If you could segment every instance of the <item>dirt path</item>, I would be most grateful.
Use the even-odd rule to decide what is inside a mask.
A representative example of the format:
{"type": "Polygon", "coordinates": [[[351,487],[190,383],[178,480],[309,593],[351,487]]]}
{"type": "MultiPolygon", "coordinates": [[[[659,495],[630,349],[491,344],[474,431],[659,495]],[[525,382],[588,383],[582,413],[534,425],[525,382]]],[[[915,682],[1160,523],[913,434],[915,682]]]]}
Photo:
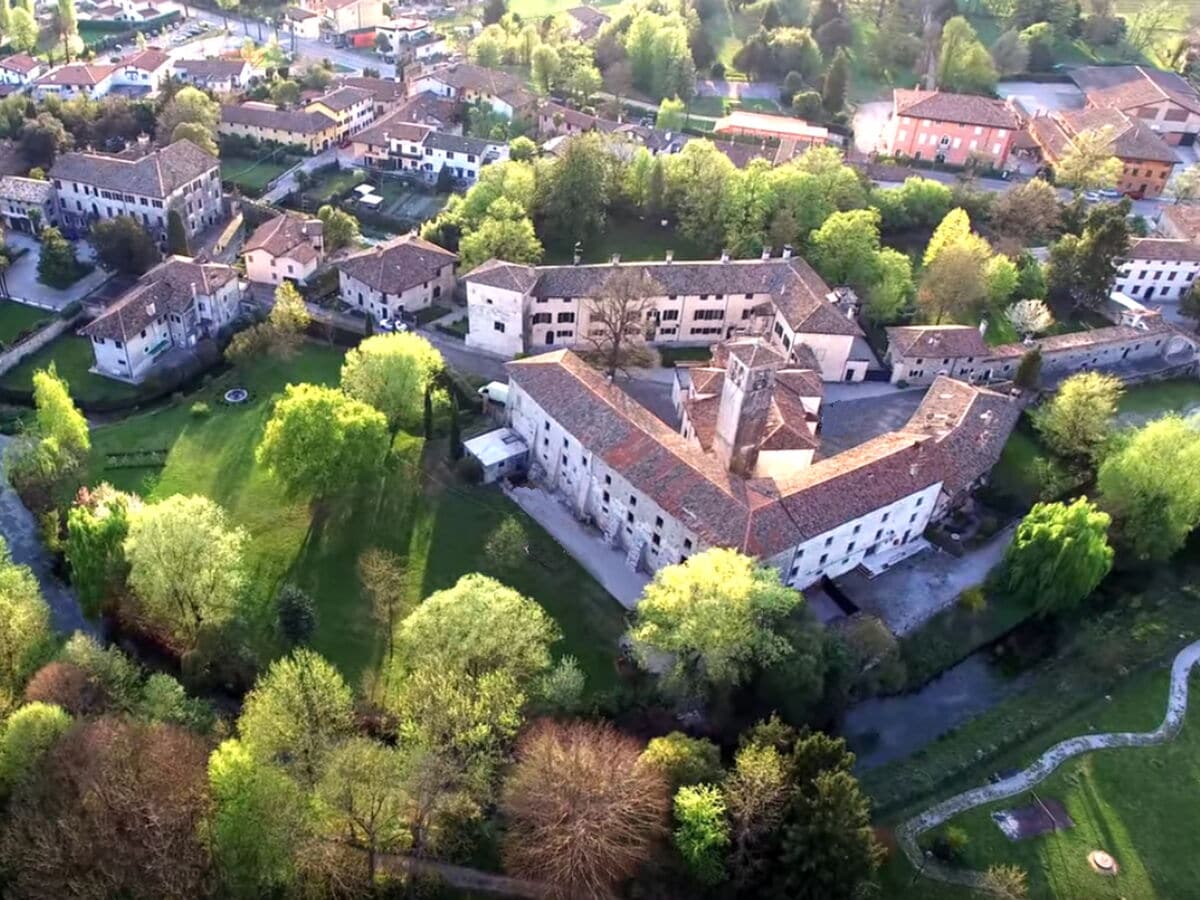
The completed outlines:
{"type": "Polygon", "coordinates": [[[917,843],[920,835],[973,808],[1020,794],[1039,784],[1067,760],[1075,756],[1104,749],[1142,747],[1163,743],[1174,738],[1183,724],[1188,704],[1189,675],[1200,658],[1200,640],[1180,650],[1173,661],[1167,707],[1162,723],[1153,732],[1122,732],[1085,735],[1065,740],[1051,747],[1027,768],[1001,781],[964,792],[939,803],[902,824],[897,831],[897,841],[913,867],[925,876],[949,883],[959,884],[980,889],[982,874],[976,871],[955,869],[925,860],[917,843]]]}

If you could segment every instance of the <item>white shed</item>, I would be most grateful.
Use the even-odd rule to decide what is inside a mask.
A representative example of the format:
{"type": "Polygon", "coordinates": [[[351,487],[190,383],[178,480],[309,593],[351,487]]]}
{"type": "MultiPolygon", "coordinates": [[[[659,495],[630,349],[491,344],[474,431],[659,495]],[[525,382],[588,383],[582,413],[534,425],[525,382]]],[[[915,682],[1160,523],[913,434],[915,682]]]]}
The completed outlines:
{"type": "Polygon", "coordinates": [[[491,483],[502,477],[522,473],[526,470],[529,458],[528,447],[523,438],[516,432],[507,427],[494,430],[464,442],[465,451],[479,462],[482,470],[484,483],[491,483]]]}

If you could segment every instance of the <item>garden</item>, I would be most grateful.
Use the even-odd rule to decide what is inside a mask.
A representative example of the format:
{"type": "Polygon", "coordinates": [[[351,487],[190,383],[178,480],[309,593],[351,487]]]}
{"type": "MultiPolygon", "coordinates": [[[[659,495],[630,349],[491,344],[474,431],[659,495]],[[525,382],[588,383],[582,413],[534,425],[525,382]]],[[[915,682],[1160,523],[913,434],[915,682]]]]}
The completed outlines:
{"type": "Polygon", "coordinates": [[[223,153],[220,166],[222,182],[233,185],[249,196],[258,196],[265,192],[271,182],[293,166],[290,162],[273,158],[277,154],[268,154],[261,158],[238,156],[223,153]]]}
{"type": "Polygon", "coordinates": [[[0,301],[0,349],[11,346],[24,336],[28,336],[43,324],[53,319],[53,314],[45,310],[12,301],[0,301]]]}
{"type": "Polygon", "coordinates": [[[90,341],[86,338],[70,334],[61,336],[29,357],[0,377],[0,387],[10,390],[25,392],[32,391],[32,379],[35,371],[54,365],[59,375],[69,383],[73,397],[84,405],[101,404],[134,399],[139,395],[139,387],[91,373],[89,369],[94,365],[94,356],[90,341]]]}

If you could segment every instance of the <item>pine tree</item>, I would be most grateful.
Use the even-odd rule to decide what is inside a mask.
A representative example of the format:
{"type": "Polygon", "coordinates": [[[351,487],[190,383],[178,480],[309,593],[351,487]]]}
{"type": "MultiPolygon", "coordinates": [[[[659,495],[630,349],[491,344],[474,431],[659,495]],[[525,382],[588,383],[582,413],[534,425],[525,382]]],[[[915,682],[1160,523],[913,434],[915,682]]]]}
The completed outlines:
{"type": "Polygon", "coordinates": [[[432,438],[433,430],[433,410],[431,392],[428,386],[424,394],[423,425],[424,435],[427,441],[432,438]]]}
{"type": "Polygon", "coordinates": [[[822,97],[822,101],[825,108],[830,114],[835,114],[841,111],[845,104],[848,76],[848,60],[844,48],[839,48],[825,76],[822,97]]]}

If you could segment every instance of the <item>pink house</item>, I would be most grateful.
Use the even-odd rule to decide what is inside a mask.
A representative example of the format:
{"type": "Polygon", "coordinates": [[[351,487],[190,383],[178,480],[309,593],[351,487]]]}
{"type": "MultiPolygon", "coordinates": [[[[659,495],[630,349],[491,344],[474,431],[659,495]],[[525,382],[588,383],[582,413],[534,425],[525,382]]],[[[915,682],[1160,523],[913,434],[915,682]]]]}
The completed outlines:
{"type": "Polygon", "coordinates": [[[1017,113],[1005,101],[973,95],[898,89],[893,91],[893,110],[883,134],[884,151],[890,155],[901,155],[918,159],[934,159],[952,165],[964,165],[972,155],[988,160],[997,169],[1004,169],[1020,124],[1017,113]]]}

